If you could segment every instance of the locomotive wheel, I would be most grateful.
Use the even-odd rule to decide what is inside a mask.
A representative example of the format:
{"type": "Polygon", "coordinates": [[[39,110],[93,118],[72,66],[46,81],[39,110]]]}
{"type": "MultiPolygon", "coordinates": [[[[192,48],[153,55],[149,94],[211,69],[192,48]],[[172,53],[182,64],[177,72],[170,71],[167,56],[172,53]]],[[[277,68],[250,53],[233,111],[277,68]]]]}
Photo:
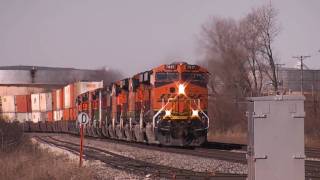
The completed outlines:
{"type": "Polygon", "coordinates": [[[86,130],[87,129],[86,131],[87,133],[87,136],[93,137],[92,130],[91,126],[87,126],[86,130]]]}
{"type": "Polygon", "coordinates": [[[40,125],[40,132],[47,132],[47,127],[46,123],[48,122],[41,122],[39,123],[40,125]]]}
{"type": "Polygon", "coordinates": [[[125,141],[126,138],[124,134],[124,130],[120,128],[120,125],[116,125],[116,134],[119,140],[120,139],[124,139],[125,141]]]}
{"type": "Polygon", "coordinates": [[[146,134],[148,142],[148,143],[155,144],[159,144],[159,141],[156,140],[156,136],[154,131],[153,130],[151,123],[148,123],[146,126],[146,134]]]}
{"type": "Polygon", "coordinates": [[[49,133],[53,132],[53,123],[51,122],[47,122],[47,132],[51,132],[49,133]]]}
{"type": "Polygon", "coordinates": [[[102,132],[101,130],[103,137],[111,137],[109,136],[108,127],[102,127],[102,132]]]}
{"type": "Polygon", "coordinates": [[[134,132],[135,138],[137,142],[145,142],[145,133],[144,135],[143,128],[141,131],[139,125],[134,125],[134,132]]]}
{"type": "Polygon", "coordinates": [[[67,125],[66,121],[60,121],[61,129],[63,133],[67,133],[67,125]]]}
{"type": "Polygon", "coordinates": [[[24,124],[24,131],[27,132],[31,132],[30,127],[30,121],[26,121],[24,124]]]}
{"type": "Polygon", "coordinates": [[[62,132],[62,128],[60,127],[62,127],[60,121],[57,121],[55,122],[56,132],[60,132],[58,133],[62,132]]]}
{"type": "Polygon", "coordinates": [[[102,128],[96,128],[96,131],[97,137],[101,138],[102,136],[102,128]]]}
{"type": "Polygon", "coordinates": [[[107,127],[109,128],[108,129],[110,137],[114,139],[115,137],[116,139],[116,134],[114,129],[113,129],[111,125],[107,127]]]}
{"type": "Polygon", "coordinates": [[[129,125],[126,125],[124,128],[124,130],[127,142],[128,141],[134,141],[134,137],[133,133],[130,129],[129,125]]]}
{"type": "Polygon", "coordinates": [[[94,127],[91,128],[92,136],[94,137],[98,137],[98,132],[97,134],[98,128],[94,127]]]}

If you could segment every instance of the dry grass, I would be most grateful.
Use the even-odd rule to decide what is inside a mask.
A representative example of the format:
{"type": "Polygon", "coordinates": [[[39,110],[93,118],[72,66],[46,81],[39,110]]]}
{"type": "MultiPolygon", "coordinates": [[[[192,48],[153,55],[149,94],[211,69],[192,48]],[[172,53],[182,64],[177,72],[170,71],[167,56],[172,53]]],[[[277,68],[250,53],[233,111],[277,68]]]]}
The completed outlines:
{"type": "Polygon", "coordinates": [[[306,147],[313,147],[320,148],[320,137],[318,136],[305,136],[305,143],[306,147]]]}
{"type": "Polygon", "coordinates": [[[74,163],[69,161],[69,159],[65,156],[59,155],[61,156],[54,155],[46,150],[42,149],[36,145],[32,144],[27,138],[24,142],[17,147],[11,152],[4,152],[0,153],[0,175],[1,179],[9,179],[39,180],[72,180],[70,179],[79,180],[96,179],[93,171],[88,168],[80,168],[74,163]]]}
{"type": "Polygon", "coordinates": [[[242,144],[246,144],[247,142],[247,134],[243,132],[239,131],[233,131],[221,132],[215,131],[213,132],[209,132],[208,137],[208,141],[222,142],[231,143],[242,144]]]}

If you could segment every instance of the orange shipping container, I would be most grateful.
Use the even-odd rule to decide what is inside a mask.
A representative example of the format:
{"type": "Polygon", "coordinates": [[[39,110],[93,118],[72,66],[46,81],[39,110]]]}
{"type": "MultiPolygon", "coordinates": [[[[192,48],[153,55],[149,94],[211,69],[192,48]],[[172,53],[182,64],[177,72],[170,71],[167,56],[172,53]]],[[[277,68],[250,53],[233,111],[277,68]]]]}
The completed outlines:
{"type": "Polygon", "coordinates": [[[31,96],[29,95],[16,95],[15,98],[16,108],[16,112],[21,113],[31,112],[31,96]]]}
{"type": "Polygon", "coordinates": [[[70,120],[76,120],[77,118],[76,112],[76,108],[70,108],[70,120]]]}
{"type": "Polygon", "coordinates": [[[52,111],[48,111],[50,112],[47,112],[47,120],[50,122],[54,121],[53,120],[53,115],[52,111]]]}
{"type": "Polygon", "coordinates": [[[57,110],[57,103],[56,90],[54,90],[51,92],[52,96],[52,107],[53,111],[57,110]]]}
{"type": "Polygon", "coordinates": [[[63,112],[63,120],[70,120],[70,114],[69,109],[64,109],[63,112]]]}

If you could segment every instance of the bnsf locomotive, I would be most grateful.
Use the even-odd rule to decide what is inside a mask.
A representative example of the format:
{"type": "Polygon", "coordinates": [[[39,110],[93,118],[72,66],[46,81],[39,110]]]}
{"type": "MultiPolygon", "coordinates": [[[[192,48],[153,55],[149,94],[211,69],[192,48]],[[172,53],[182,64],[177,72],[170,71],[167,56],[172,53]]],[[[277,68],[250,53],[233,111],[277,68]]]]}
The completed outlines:
{"type": "Polygon", "coordinates": [[[31,131],[44,131],[79,133],[79,125],[76,119],[77,114],[84,112],[88,114],[90,118],[90,122],[85,127],[86,136],[103,137],[156,144],[179,146],[198,146],[202,144],[206,141],[209,124],[209,117],[207,116],[208,104],[208,91],[207,87],[208,79],[208,74],[207,70],[197,65],[192,65],[182,62],[165,65],[162,65],[151,70],[137,74],[132,77],[117,81],[107,86],[96,88],[83,92],[79,91],[75,92],[77,88],[69,85],[68,91],[74,91],[73,97],[67,96],[63,96],[64,107],[68,103],[68,109],[62,109],[60,113],[60,118],[56,118],[59,114],[53,109],[51,113],[54,117],[50,120],[45,121],[41,119],[37,122],[28,122],[27,129],[31,131]]]}

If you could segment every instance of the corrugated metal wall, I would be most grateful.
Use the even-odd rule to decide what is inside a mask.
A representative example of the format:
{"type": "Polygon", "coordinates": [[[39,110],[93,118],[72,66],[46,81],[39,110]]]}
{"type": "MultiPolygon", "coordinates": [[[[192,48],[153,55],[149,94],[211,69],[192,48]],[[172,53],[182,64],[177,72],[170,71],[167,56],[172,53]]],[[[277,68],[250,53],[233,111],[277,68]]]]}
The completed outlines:
{"type": "MultiPolygon", "coordinates": [[[[300,91],[301,87],[301,71],[298,69],[284,68],[279,70],[279,80],[283,82],[283,88],[288,90],[295,91],[300,91]]],[[[310,91],[308,92],[315,91],[320,91],[320,70],[304,70],[303,73],[303,88],[305,92],[310,91]]]]}

